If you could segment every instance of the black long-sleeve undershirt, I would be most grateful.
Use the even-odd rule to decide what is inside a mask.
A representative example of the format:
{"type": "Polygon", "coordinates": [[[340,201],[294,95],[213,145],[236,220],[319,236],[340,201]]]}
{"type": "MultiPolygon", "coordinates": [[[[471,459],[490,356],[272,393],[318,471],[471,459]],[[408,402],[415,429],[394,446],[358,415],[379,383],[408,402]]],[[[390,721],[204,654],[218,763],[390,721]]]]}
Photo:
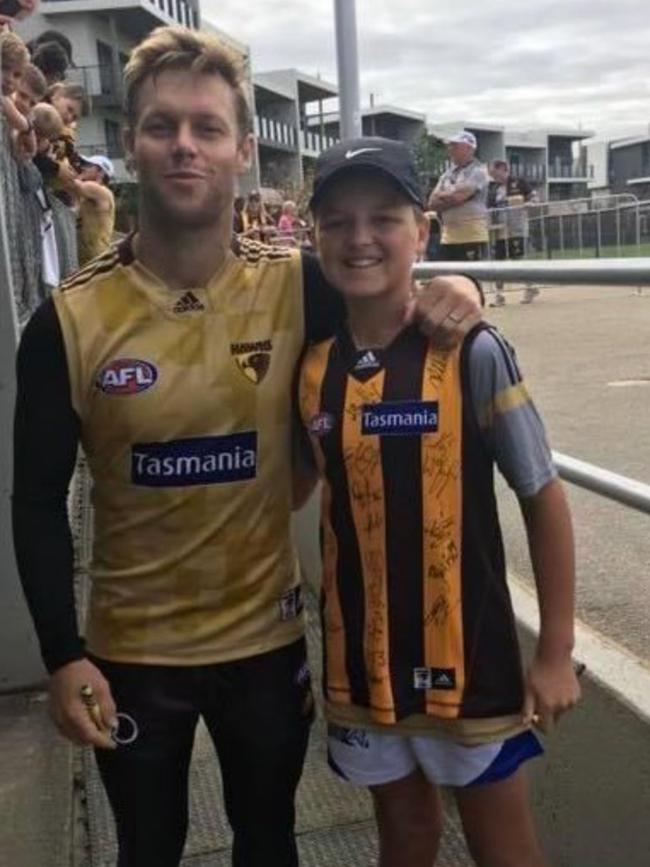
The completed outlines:
{"type": "Polygon", "coordinates": [[[53,302],[48,299],[35,313],[24,331],[17,356],[17,397],[14,427],[14,471],[13,508],[14,545],[19,572],[27,601],[36,629],[45,666],[51,672],[68,662],[83,656],[83,643],[79,635],[75,611],[73,577],[73,546],[67,512],[67,492],[74,470],[80,431],[79,419],[71,404],[69,378],[62,335],[53,302]]]}

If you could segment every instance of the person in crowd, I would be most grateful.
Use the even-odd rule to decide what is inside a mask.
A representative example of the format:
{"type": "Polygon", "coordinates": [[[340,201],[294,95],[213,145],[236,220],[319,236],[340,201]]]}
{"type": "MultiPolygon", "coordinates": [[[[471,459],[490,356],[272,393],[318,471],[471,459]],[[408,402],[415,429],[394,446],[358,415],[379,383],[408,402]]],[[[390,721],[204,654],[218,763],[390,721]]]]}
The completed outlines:
{"type": "Polygon", "coordinates": [[[303,225],[298,216],[298,211],[296,203],[290,200],[284,200],[281,212],[277,225],[278,233],[276,242],[283,246],[299,246],[303,225]]]}
{"type": "MultiPolygon", "coordinates": [[[[17,562],[50,679],[52,714],[61,731],[74,742],[93,745],[116,822],[120,863],[145,867],[178,867],[188,823],[188,773],[196,723],[203,717],[219,755],[227,814],[234,831],[233,864],[244,867],[296,867],[298,860],[294,831],[294,796],[302,768],[312,715],[309,667],[306,662],[299,572],[291,540],[292,381],[305,341],[319,340],[333,331],[341,307],[312,256],[242,240],[232,249],[232,213],[236,185],[251,164],[254,142],[243,72],[222,42],[200,31],[168,26],[154,31],[133,51],[125,72],[126,144],[139,180],[139,229],[71,277],[38,310],[24,330],[18,355],[13,507],[17,562]],[[93,477],[95,517],[89,610],[84,641],[75,618],[73,555],[65,503],[80,440],[93,477]],[[135,733],[132,744],[117,747],[115,741],[135,733]]],[[[476,283],[461,276],[433,280],[401,312],[439,342],[456,341],[481,317],[476,283]]]]}
{"type": "Polygon", "coordinates": [[[35,153],[35,138],[29,112],[22,111],[23,100],[19,98],[19,106],[15,102],[16,93],[20,89],[22,80],[29,66],[29,55],[23,42],[14,32],[0,32],[0,52],[2,64],[2,93],[0,97],[0,111],[4,117],[11,132],[11,142],[14,155],[19,159],[28,159],[35,153]]]}
{"type": "MultiPolygon", "coordinates": [[[[529,228],[527,211],[525,206],[535,200],[534,190],[525,179],[511,177],[509,164],[506,160],[496,159],[491,162],[489,170],[491,179],[488,191],[488,206],[493,212],[494,248],[495,260],[520,259],[525,257],[529,228]]],[[[497,281],[495,285],[495,296],[491,306],[502,306],[506,303],[502,281],[497,281]]],[[[540,292],[536,286],[528,285],[524,291],[524,295],[521,303],[531,303],[540,292]]]]}
{"type": "Polygon", "coordinates": [[[47,91],[47,82],[42,72],[35,65],[30,63],[26,67],[13,95],[13,101],[20,112],[26,117],[30,117],[35,106],[45,98],[47,91]]]}
{"type": "MultiPolygon", "coordinates": [[[[35,193],[40,207],[41,243],[41,278],[44,295],[48,295],[60,283],[61,273],[51,201],[46,187],[45,180],[41,167],[45,164],[47,174],[47,164],[52,164],[47,155],[52,151],[53,143],[59,138],[63,130],[63,122],[59,114],[53,106],[47,103],[39,103],[34,108],[32,118],[36,140],[36,153],[33,164],[38,168],[41,181],[35,193]]],[[[59,169],[58,164],[53,162],[58,174],[59,169]]]]}
{"type": "Polygon", "coordinates": [[[233,205],[233,233],[238,236],[244,232],[244,222],[243,213],[247,199],[243,196],[236,196],[233,205]]]}
{"type": "Polygon", "coordinates": [[[1,32],[0,37],[0,48],[2,95],[6,97],[12,96],[19,84],[30,61],[28,51],[22,39],[16,34],[12,32],[1,32]]]}
{"type": "Polygon", "coordinates": [[[72,207],[74,203],[73,198],[66,186],[82,169],[82,163],[81,156],[76,147],[76,123],[85,111],[86,105],[86,97],[84,89],[80,85],[63,82],[51,86],[48,91],[47,100],[59,113],[64,125],[63,132],[52,147],[52,159],[59,165],[52,179],[52,190],[67,206],[72,207]]]}
{"type": "Polygon", "coordinates": [[[81,267],[108,249],[112,242],[115,222],[115,200],[109,185],[114,176],[114,168],[110,159],[104,155],[81,156],[81,172],[67,188],[75,197],[78,208],[78,241],[79,263],[81,267]]]}
{"type": "Polygon", "coordinates": [[[263,241],[271,237],[275,232],[275,227],[270,217],[262,200],[261,194],[257,191],[253,191],[249,193],[242,215],[245,236],[253,240],[263,241]]]}
{"type": "Polygon", "coordinates": [[[39,5],[40,0],[4,0],[0,5],[0,33],[5,32],[9,32],[14,22],[23,20],[35,12],[39,5]]]}
{"type": "Polygon", "coordinates": [[[73,66],[73,50],[72,43],[66,35],[58,30],[49,29],[42,32],[36,37],[27,43],[28,48],[33,56],[41,46],[46,45],[57,44],[65,54],[68,66],[73,66]]]}
{"type": "MultiPolygon", "coordinates": [[[[443,825],[439,786],[452,786],[471,853],[478,867],[500,864],[546,867],[534,830],[523,764],[543,751],[531,727],[535,720],[545,730],[578,701],[580,690],[571,660],[574,625],[574,557],[570,515],[541,422],[522,381],[513,350],[493,327],[479,324],[453,351],[438,349],[413,327],[405,326],[400,311],[414,291],[411,269],[426,247],[428,228],[414,164],[403,142],[364,138],[341,142],[318,158],[312,200],[319,257],[326,278],[344,299],[347,317],[334,336],[307,349],[299,377],[299,409],[312,460],[324,482],[322,505],[324,679],[330,765],[345,781],[370,788],[378,825],[381,867],[432,867],[443,825]],[[495,464],[516,492],[525,518],[540,607],[541,628],[533,663],[524,679],[510,601],[493,482],[495,464]]],[[[298,485],[300,502],[311,487],[298,485]]]]}
{"type": "Polygon", "coordinates": [[[69,58],[61,44],[54,41],[41,43],[35,46],[32,55],[32,63],[39,68],[45,77],[49,86],[60,83],[65,79],[67,71],[70,65],[69,58]]]}
{"type": "Polygon", "coordinates": [[[486,169],[476,157],[477,140],[473,133],[464,130],[449,139],[447,143],[448,152],[452,166],[442,174],[429,199],[428,210],[435,211],[442,222],[440,253],[444,260],[473,261],[485,258],[489,239],[487,201],[488,178],[486,169]]]}

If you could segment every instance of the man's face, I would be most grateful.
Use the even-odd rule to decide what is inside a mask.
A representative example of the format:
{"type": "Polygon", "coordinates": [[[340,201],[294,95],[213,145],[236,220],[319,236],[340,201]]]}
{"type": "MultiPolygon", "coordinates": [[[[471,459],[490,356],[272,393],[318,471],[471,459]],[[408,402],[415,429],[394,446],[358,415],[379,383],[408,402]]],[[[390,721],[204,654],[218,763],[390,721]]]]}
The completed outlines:
{"type": "Polygon", "coordinates": [[[81,114],[82,105],[79,101],[66,96],[61,93],[52,98],[52,104],[57,110],[63,121],[66,126],[71,126],[77,121],[81,114]]]}
{"type": "Polygon", "coordinates": [[[224,212],[230,217],[236,180],[249,166],[251,155],[251,136],[240,136],[237,123],[235,96],[229,85],[218,75],[199,75],[183,70],[170,70],[145,80],[137,96],[135,126],[126,134],[126,145],[138,174],[142,205],[158,219],[181,227],[198,227],[216,223],[224,212]]]}
{"type": "Polygon", "coordinates": [[[25,64],[15,64],[2,67],[2,96],[10,96],[17,90],[21,82],[22,77],[24,73],[25,64]]]}
{"type": "Polygon", "coordinates": [[[427,220],[416,217],[415,209],[393,185],[379,174],[361,173],[357,175],[347,175],[333,183],[319,207],[316,216],[316,240],[323,270],[329,282],[348,298],[373,297],[402,292],[411,288],[411,265],[424,250],[428,233],[427,220]]]}
{"type": "Polygon", "coordinates": [[[509,171],[507,166],[492,166],[490,172],[493,180],[500,184],[503,184],[507,182],[509,175],[509,171]]]}
{"type": "Polygon", "coordinates": [[[24,80],[21,80],[14,94],[13,99],[18,110],[25,116],[29,116],[34,107],[39,101],[39,97],[24,80]]]}
{"type": "Polygon", "coordinates": [[[471,145],[464,142],[449,142],[447,146],[448,155],[454,164],[462,166],[469,162],[474,156],[474,149],[471,145]]]}
{"type": "Polygon", "coordinates": [[[83,181],[91,181],[102,184],[104,175],[102,169],[94,164],[82,163],[82,168],[78,178],[83,181]]]}

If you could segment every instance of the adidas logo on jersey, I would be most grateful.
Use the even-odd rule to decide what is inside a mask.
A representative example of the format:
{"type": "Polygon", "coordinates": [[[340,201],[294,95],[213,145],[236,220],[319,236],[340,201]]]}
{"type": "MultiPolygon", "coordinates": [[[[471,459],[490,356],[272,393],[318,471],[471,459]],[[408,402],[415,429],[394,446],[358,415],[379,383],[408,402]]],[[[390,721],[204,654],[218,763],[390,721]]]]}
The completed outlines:
{"type": "Polygon", "coordinates": [[[451,668],[436,668],[421,667],[413,669],[413,688],[417,690],[429,690],[433,689],[442,690],[452,690],[456,688],[456,680],[455,669],[451,668]]]}
{"type": "Polygon", "coordinates": [[[358,359],[353,370],[359,371],[378,368],[380,367],[380,363],[376,355],[372,350],[368,350],[358,359]]]}
{"type": "Polygon", "coordinates": [[[204,305],[196,296],[192,291],[187,291],[175,304],[172,309],[174,313],[184,313],[188,312],[201,311],[205,309],[204,305]]]}

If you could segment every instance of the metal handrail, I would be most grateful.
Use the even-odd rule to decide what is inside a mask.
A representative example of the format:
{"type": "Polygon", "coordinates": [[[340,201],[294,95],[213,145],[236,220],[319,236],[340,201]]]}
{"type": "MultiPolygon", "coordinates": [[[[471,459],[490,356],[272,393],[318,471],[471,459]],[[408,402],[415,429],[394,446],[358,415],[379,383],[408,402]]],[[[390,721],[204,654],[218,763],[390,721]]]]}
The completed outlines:
{"type": "Polygon", "coordinates": [[[419,262],[414,266],[413,274],[416,279],[424,279],[447,274],[466,274],[474,278],[483,280],[526,283],[541,283],[546,282],[561,284],[650,286],[650,257],[637,257],[633,258],[610,258],[589,260],[581,259],[541,261],[537,260],[458,262],[419,262]]]}
{"type": "Polygon", "coordinates": [[[553,456],[554,461],[560,475],[563,479],[578,486],[642,512],[650,515],[650,485],[613,472],[597,466],[554,451],[553,456]]]}

